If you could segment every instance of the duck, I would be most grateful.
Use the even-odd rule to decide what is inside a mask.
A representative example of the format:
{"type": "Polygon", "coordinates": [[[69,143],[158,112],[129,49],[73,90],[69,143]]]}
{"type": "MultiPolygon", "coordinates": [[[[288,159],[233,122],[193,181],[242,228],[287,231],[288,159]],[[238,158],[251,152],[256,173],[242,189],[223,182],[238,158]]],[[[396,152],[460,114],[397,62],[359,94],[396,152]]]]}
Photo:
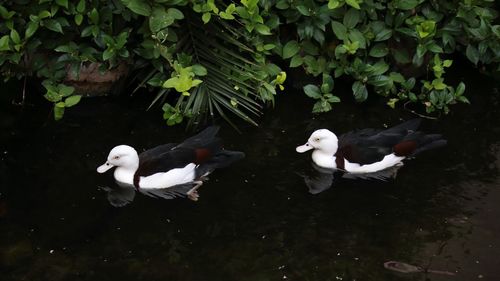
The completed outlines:
{"type": "Polygon", "coordinates": [[[108,154],[106,162],[97,168],[97,172],[102,174],[115,167],[113,175],[117,183],[121,186],[133,187],[137,190],[155,197],[172,198],[183,196],[197,202],[199,196],[197,190],[203,183],[207,176],[216,169],[227,167],[234,162],[245,157],[244,152],[224,150],[221,139],[216,136],[219,130],[219,126],[210,126],[179,144],[175,143],[168,143],[154,147],[139,154],[133,147],[124,144],[115,146],[108,154]]]}
{"type": "Polygon", "coordinates": [[[312,133],[305,144],[295,148],[298,153],[302,153],[312,150],[312,161],[319,167],[338,170],[353,175],[365,175],[377,173],[395,167],[403,166],[403,160],[414,157],[421,152],[445,146],[448,142],[439,134],[427,134],[418,130],[421,123],[421,119],[412,119],[396,126],[386,129],[374,129],[370,128],[353,131],[344,134],[339,137],[334,133],[327,129],[318,129],[312,133]]]}

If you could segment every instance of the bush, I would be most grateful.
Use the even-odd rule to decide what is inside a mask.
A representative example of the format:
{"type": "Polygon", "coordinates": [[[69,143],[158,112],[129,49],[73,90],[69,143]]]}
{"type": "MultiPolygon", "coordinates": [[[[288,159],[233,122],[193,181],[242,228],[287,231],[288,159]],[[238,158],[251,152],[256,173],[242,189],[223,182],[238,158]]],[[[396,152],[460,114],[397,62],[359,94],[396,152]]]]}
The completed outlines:
{"type": "Polygon", "coordinates": [[[231,123],[230,112],[254,124],[263,104],[273,104],[277,91],[283,90],[286,74],[281,68],[296,68],[317,79],[318,83],[304,86],[305,95],[317,100],[312,112],[324,112],[332,109],[332,104],[340,101],[334,90],[334,81],[342,77],[351,82],[353,97],[360,102],[367,100],[369,91],[386,97],[390,107],[408,103],[420,104],[428,113],[449,111],[449,105],[459,102],[468,103],[464,84],[448,85],[444,78],[446,68],[452,67],[451,55],[458,52],[464,54],[472,63],[490,71],[499,71],[500,51],[500,27],[494,0],[453,0],[449,1],[405,0],[380,1],[370,0],[283,0],[273,1],[244,0],[237,2],[205,0],[146,0],[98,1],[40,0],[38,5],[31,5],[29,0],[5,1],[0,6],[0,68],[3,78],[35,76],[41,78],[46,91],[45,97],[54,104],[54,116],[61,119],[65,108],[75,105],[80,99],[70,78],[77,77],[92,64],[104,72],[126,66],[134,73],[137,88],[150,87],[159,91],[153,103],[162,101],[165,121],[169,125],[178,124],[187,118],[190,124],[198,123],[208,116],[220,115],[231,123]]]}

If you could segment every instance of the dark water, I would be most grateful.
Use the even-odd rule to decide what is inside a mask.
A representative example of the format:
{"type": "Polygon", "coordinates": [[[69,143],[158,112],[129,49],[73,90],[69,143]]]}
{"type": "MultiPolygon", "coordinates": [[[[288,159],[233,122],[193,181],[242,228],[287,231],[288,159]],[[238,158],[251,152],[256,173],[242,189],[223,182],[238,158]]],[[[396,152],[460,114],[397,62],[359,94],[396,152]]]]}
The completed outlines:
{"type": "MultiPolygon", "coordinates": [[[[221,132],[227,148],[244,151],[247,158],[227,169],[216,171],[200,190],[201,201],[153,199],[138,193],[132,203],[122,208],[111,207],[99,186],[114,186],[111,174],[99,175],[94,171],[114,145],[125,143],[142,150],[162,143],[183,140],[188,134],[181,128],[167,128],[160,119],[159,111],[144,113],[143,109],[151,98],[115,99],[89,99],[71,110],[61,122],[52,122],[46,107],[27,107],[23,110],[7,104],[12,95],[4,94],[0,116],[0,177],[0,272],[1,280],[250,280],[358,280],[379,281],[402,280],[500,280],[500,123],[498,84],[470,70],[466,73],[456,73],[457,79],[465,79],[473,106],[455,106],[452,113],[437,121],[425,121],[423,127],[426,131],[444,134],[450,143],[446,148],[424,154],[403,166],[395,181],[383,182],[335,178],[331,188],[317,195],[310,195],[301,175],[311,170],[310,156],[295,154],[294,147],[303,143],[314,129],[325,127],[340,133],[357,128],[393,125],[413,116],[408,112],[387,109],[376,101],[360,106],[348,102],[336,107],[333,112],[314,118],[309,112],[311,101],[295,92],[280,94],[277,108],[268,111],[259,129],[242,125],[242,135],[223,124],[221,132]],[[384,269],[383,263],[391,259],[431,269],[454,272],[457,276],[419,273],[401,274],[384,269]]],[[[9,91],[20,91],[15,85],[9,91]]]]}

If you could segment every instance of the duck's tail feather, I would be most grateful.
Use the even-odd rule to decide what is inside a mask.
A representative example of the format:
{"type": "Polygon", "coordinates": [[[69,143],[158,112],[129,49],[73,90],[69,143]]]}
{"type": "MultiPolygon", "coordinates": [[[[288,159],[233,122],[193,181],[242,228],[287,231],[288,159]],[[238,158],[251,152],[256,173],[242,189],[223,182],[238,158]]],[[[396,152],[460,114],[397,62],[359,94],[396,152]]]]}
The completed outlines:
{"type": "Polygon", "coordinates": [[[412,131],[417,131],[422,121],[422,119],[420,118],[414,118],[395,126],[390,128],[386,130],[384,130],[384,132],[389,133],[395,131],[403,130],[412,131]]]}
{"type": "Polygon", "coordinates": [[[237,161],[244,158],[245,156],[244,152],[225,150],[221,150],[208,161],[200,165],[196,170],[196,179],[207,175],[214,171],[215,169],[224,168],[237,161]]]}
{"type": "Polygon", "coordinates": [[[418,139],[418,146],[416,150],[412,153],[412,157],[424,151],[434,149],[445,146],[447,144],[447,140],[443,139],[443,136],[440,134],[427,134],[429,135],[424,135],[418,139]]]}

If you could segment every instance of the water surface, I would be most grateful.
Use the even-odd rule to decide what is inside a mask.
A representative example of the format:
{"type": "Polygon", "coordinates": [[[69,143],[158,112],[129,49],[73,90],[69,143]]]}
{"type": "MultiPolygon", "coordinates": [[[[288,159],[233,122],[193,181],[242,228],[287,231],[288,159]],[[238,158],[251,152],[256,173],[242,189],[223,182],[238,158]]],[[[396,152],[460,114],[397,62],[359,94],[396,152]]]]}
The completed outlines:
{"type": "MultiPolygon", "coordinates": [[[[500,280],[500,221],[500,178],[500,124],[498,84],[470,70],[466,73],[455,73],[456,79],[466,80],[472,106],[457,105],[450,114],[437,121],[425,121],[423,127],[426,131],[444,134],[450,143],[446,148],[422,154],[419,158],[406,163],[395,180],[386,182],[342,179],[336,176],[330,189],[316,195],[309,194],[302,175],[311,172],[310,156],[294,153],[295,145],[303,144],[313,130],[324,127],[340,133],[359,128],[394,125],[413,116],[407,111],[387,109],[378,99],[360,106],[347,101],[336,107],[333,112],[315,117],[309,113],[313,103],[295,90],[282,94],[274,110],[268,109],[259,129],[241,124],[242,135],[223,124],[221,132],[227,148],[246,152],[247,158],[227,169],[216,171],[200,189],[201,201],[153,199],[137,193],[132,203],[122,208],[111,207],[99,186],[114,186],[111,174],[99,175],[94,171],[114,145],[125,143],[142,150],[162,143],[180,141],[189,135],[182,127],[168,128],[163,124],[159,111],[143,112],[151,97],[88,99],[69,111],[61,122],[52,122],[46,106],[20,108],[6,103],[13,95],[4,95],[0,115],[1,132],[0,193],[0,272],[3,280],[236,280],[240,281],[291,280],[368,280],[372,281],[409,280],[500,280]],[[455,277],[421,273],[409,274],[395,273],[384,268],[383,263],[390,260],[400,261],[426,268],[455,272],[455,277]]],[[[10,91],[20,91],[14,84],[10,91]]]]}

